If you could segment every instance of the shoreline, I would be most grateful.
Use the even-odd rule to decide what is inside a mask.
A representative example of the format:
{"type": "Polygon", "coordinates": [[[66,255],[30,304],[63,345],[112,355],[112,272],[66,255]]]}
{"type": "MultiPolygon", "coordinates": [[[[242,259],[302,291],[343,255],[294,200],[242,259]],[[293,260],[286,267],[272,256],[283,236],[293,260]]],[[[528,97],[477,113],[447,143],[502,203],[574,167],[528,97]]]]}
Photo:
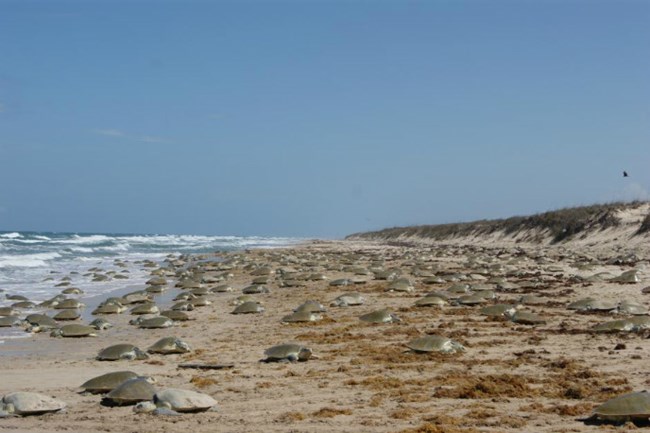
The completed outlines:
{"type": "Polygon", "coordinates": [[[576,419],[589,416],[593,407],[614,395],[645,388],[644,366],[650,356],[650,342],[635,333],[596,334],[589,331],[594,324],[619,318],[611,314],[578,314],[565,308],[567,303],[586,296],[600,296],[609,301],[624,299],[649,304],[641,291],[646,281],[647,256],[639,258],[640,284],[588,283],[581,279],[606,271],[614,277],[631,266],[608,265],[580,250],[519,247],[436,246],[404,247],[365,242],[316,240],[287,248],[246,250],[224,253],[225,261],[233,260],[232,292],[209,295],[212,304],[188,313],[194,320],[163,330],[140,330],[126,323],[133,317],[127,313],[105,317],[116,325],[95,338],[61,339],[39,334],[12,344],[16,351],[5,351],[10,346],[1,344],[2,358],[0,394],[21,390],[45,393],[68,403],[66,413],[0,420],[0,431],[158,431],[214,431],[215,422],[228,432],[247,432],[263,426],[269,431],[356,432],[360,431],[399,432],[434,424],[443,431],[524,431],[555,432],[565,428],[584,433],[593,428],[576,419]],[[81,382],[103,373],[128,369],[157,378],[159,387],[175,387],[205,392],[220,402],[218,411],[167,418],[134,414],[131,407],[103,407],[98,396],[76,394],[81,382]],[[542,303],[524,307],[545,317],[548,323],[532,327],[478,315],[480,307],[446,306],[442,309],[413,307],[413,303],[432,290],[442,291],[456,283],[451,280],[442,283],[424,284],[426,272],[446,277],[463,275],[467,284],[486,285],[497,275],[519,286],[512,290],[495,289],[499,302],[512,302],[529,293],[541,297],[542,303]],[[259,315],[232,315],[232,302],[251,281],[254,266],[325,274],[329,280],[306,281],[304,287],[279,287],[279,273],[271,277],[269,294],[255,295],[267,310],[259,315]],[[187,341],[194,351],[181,355],[154,355],[146,361],[99,362],[93,358],[102,347],[128,341],[144,349],[160,338],[172,335],[187,341]],[[352,277],[352,267],[369,268],[399,269],[415,284],[414,292],[385,292],[388,282],[366,275],[367,283],[340,287],[328,285],[331,280],[352,277]],[[467,347],[465,353],[453,355],[406,354],[404,345],[415,336],[433,333],[455,338],[467,347]],[[290,340],[312,347],[316,359],[294,364],[260,364],[264,349],[290,340]],[[328,306],[322,321],[303,324],[281,324],[281,319],[301,303],[312,298],[328,306]],[[377,325],[359,322],[359,315],[387,307],[402,319],[399,323],[377,325]],[[357,290],[367,299],[366,305],[344,308],[328,307],[336,295],[357,290]],[[209,371],[177,369],[179,363],[190,362],[235,363],[234,369],[209,371]],[[626,348],[614,350],[620,342],[626,348]]]}

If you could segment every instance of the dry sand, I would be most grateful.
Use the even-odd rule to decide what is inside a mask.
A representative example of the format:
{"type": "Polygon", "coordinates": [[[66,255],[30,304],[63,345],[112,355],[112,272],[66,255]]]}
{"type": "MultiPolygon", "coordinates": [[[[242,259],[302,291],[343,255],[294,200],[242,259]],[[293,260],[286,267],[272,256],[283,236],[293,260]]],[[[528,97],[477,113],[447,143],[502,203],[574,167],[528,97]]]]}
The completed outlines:
{"type": "MultiPolygon", "coordinates": [[[[613,248],[584,250],[584,245],[548,249],[525,245],[504,248],[455,245],[446,246],[398,247],[359,242],[317,242],[288,250],[259,250],[245,253],[261,263],[279,255],[327,259],[331,264],[357,251],[360,265],[368,267],[371,260],[384,260],[384,267],[400,267],[415,284],[415,293],[386,293],[387,282],[371,280],[367,284],[331,288],[326,281],[310,282],[306,287],[282,288],[270,282],[271,294],[257,295],[267,309],[261,315],[231,315],[231,302],[253,278],[239,268],[231,282],[235,292],[210,295],[212,304],[189,313],[194,320],[166,330],[141,330],[128,325],[129,314],[106,317],[117,326],[90,339],[57,339],[41,333],[0,346],[0,394],[19,390],[45,393],[68,403],[67,412],[40,416],[0,419],[0,432],[85,432],[344,432],[576,432],[625,430],[634,426],[592,425],[583,421],[599,403],[627,391],[645,389],[649,381],[650,340],[640,334],[594,334],[589,327],[614,318],[612,314],[578,314],[565,308],[569,302],[589,295],[617,301],[624,299],[648,304],[649,295],[641,294],[646,280],[647,251],[635,245],[636,258],[629,264],[606,264],[607,260],[624,253],[613,248]],[[416,308],[411,305],[429,291],[446,289],[451,283],[427,285],[409,273],[414,263],[437,266],[437,275],[453,273],[472,275],[470,283],[484,283],[487,270],[521,286],[518,290],[498,291],[499,302],[515,301],[524,294],[542,295],[546,303],[526,308],[547,317],[548,324],[534,327],[480,317],[477,307],[416,308]],[[87,379],[107,372],[127,369],[157,377],[157,386],[193,389],[210,394],[220,402],[217,411],[173,417],[134,414],[131,407],[103,407],[100,396],[78,394],[77,387],[87,379]],[[164,336],[176,335],[190,343],[195,351],[184,355],[155,356],[145,361],[100,362],[93,359],[101,348],[125,341],[145,348],[164,336]],[[280,319],[305,300],[316,299],[327,305],[339,294],[353,290],[362,292],[368,300],[365,306],[328,309],[323,321],[309,324],[281,324],[280,319]],[[468,347],[465,353],[452,355],[424,355],[405,352],[404,343],[428,332],[455,338],[468,347]],[[317,359],[295,364],[260,363],[265,347],[289,341],[298,341],[312,348],[317,359]],[[578,278],[606,271],[616,276],[633,265],[640,269],[641,284],[586,283],[578,278]],[[357,316],[386,306],[402,318],[399,324],[371,325],[360,322],[357,316]],[[179,369],[178,364],[188,361],[234,363],[234,369],[210,371],[179,369]]],[[[344,271],[323,271],[332,279],[352,276],[344,271]]],[[[309,265],[295,263],[295,269],[309,265]]]]}

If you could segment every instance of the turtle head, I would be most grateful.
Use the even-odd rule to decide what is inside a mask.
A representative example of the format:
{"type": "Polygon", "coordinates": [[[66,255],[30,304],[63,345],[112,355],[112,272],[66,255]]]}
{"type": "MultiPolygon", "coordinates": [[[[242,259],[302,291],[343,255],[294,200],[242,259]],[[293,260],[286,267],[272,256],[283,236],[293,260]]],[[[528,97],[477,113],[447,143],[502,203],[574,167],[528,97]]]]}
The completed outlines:
{"type": "Polygon", "coordinates": [[[59,328],[51,331],[50,336],[53,337],[62,337],[63,333],[61,329],[59,328]]]}
{"type": "Polygon", "coordinates": [[[135,358],[137,360],[144,360],[149,358],[149,355],[140,349],[138,348],[134,348],[135,358]]]}
{"type": "Polygon", "coordinates": [[[156,409],[156,405],[153,402],[149,401],[144,401],[136,404],[133,409],[135,413],[148,413],[152,412],[156,409]]]}
{"type": "Polygon", "coordinates": [[[5,412],[3,413],[9,414],[13,414],[15,411],[14,405],[11,403],[4,403],[0,402],[0,413],[5,412]]]}
{"type": "Polygon", "coordinates": [[[181,340],[176,340],[175,343],[176,347],[181,350],[185,352],[189,352],[191,351],[191,347],[185,342],[181,340]]]}
{"type": "Polygon", "coordinates": [[[157,381],[154,377],[150,376],[139,376],[138,378],[142,379],[149,383],[150,384],[156,384],[157,382],[157,381]]]}
{"type": "Polygon", "coordinates": [[[401,322],[401,319],[397,316],[396,315],[391,313],[390,316],[392,321],[395,322],[401,322]]]}
{"type": "Polygon", "coordinates": [[[153,404],[155,408],[161,408],[170,409],[172,408],[170,403],[166,401],[162,401],[159,399],[157,394],[154,394],[153,400],[153,404]]]}
{"type": "Polygon", "coordinates": [[[304,348],[301,348],[298,354],[298,361],[307,361],[312,355],[312,350],[308,348],[302,347],[304,348]]]}

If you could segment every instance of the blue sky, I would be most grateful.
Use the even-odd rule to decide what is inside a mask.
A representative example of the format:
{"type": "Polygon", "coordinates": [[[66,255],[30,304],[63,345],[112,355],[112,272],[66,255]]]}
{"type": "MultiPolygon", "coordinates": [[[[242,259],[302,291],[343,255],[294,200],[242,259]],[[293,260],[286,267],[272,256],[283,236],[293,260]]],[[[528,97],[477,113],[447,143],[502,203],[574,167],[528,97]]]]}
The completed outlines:
{"type": "Polygon", "coordinates": [[[622,199],[650,199],[650,1],[307,1],[0,1],[0,230],[267,235],[341,237],[352,232],[400,225],[450,222],[528,214],[563,207],[622,199]]]}

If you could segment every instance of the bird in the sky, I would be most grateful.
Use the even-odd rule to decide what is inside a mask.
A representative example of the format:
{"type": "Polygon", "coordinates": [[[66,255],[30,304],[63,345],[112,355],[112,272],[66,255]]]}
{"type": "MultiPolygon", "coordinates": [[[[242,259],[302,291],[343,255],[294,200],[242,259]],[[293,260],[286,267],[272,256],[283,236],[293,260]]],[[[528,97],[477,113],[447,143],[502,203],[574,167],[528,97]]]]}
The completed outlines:
{"type": "Polygon", "coordinates": [[[623,177],[628,177],[628,173],[625,171],[623,171],[623,177]]]}

